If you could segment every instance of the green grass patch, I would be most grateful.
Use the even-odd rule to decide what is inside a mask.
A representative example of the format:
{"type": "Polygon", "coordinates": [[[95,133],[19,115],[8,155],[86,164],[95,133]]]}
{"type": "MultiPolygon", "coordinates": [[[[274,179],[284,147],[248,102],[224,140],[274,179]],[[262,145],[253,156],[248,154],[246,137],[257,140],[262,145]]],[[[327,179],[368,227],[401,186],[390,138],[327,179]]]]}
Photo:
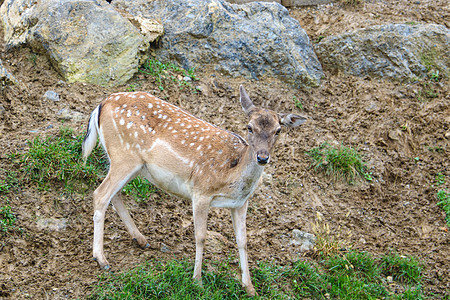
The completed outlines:
{"type": "Polygon", "coordinates": [[[318,147],[312,149],[306,153],[312,160],[312,164],[315,170],[322,171],[328,176],[332,177],[334,179],[342,179],[352,184],[358,176],[370,181],[372,180],[371,174],[367,172],[367,168],[360,155],[355,149],[341,145],[337,146],[333,146],[327,142],[324,142],[318,147]]]}
{"type": "Polygon", "coordinates": [[[293,96],[293,100],[295,105],[299,110],[303,110],[304,108],[302,103],[299,99],[298,100],[296,96],[293,96]]]}
{"type": "MultiPolygon", "coordinates": [[[[345,253],[324,258],[314,262],[297,261],[285,266],[281,266],[273,263],[260,262],[257,267],[251,270],[253,283],[258,294],[254,299],[420,299],[424,297],[421,288],[421,268],[415,259],[401,256],[391,252],[381,257],[376,257],[366,252],[351,251],[345,253]],[[404,292],[390,290],[385,276],[393,276],[396,284],[401,285],[404,292]]],[[[106,273],[100,277],[98,282],[93,289],[90,299],[244,299],[248,298],[238,279],[238,267],[233,267],[229,260],[219,263],[206,261],[205,265],[209,270],[203,272],[203,286],[199,285],[192,280],[193,268],[193,263],[185,260],[180,261],[172,260],[166,263],[151,261],[128,271],[120,273],[106,273]]]]}
{"type": "Polygon", "coordinates": [[[139,203],[144,202],[149,198],[151,194],[154,194],[157,190],[157,188],[146,179],[139,176],[136,177],[136,178],[131,181],[123,188],[122,192],[126,195],[132,197],[135,201],[139,203]]]}
{"type": "Polygon", "coordinates": [[[6,204],[0,207],[0,234],[4,234],[13,229],[15,229],[16,217],[14,213],[12,211],[10,206],[9,206],[7,202],[6,204]]]}
{"type": "MultiPolygon", "coordinates": [[[[58,135],[45,137],[38,137],[28,142],[28,151],[15,153],[9,156],[19,180],[14,186],[30,184],[35,184],[40,190],[48,190],[52,187],[57,187],[67,192],[81,191],[85,185],[84,191],[91,186],[95,186],[101,178],[105,177],[107,165],[107,160],[101,148],[99,146],[90,157],[87,164],[83,165],[81,154],[83,135],[76,135],[71,128],[62,127],[58,135]]],[[[8,180],[7,184],[12,184],[8,180]]]]}
{"type": "Polygon", "coordinates": [[[439,201],[437,204],[437,205],[443,209],[446,215],[446,218],[447,226],[450,227],[450,193],[445,190],[439,190],[437,194],[437,197],[439,201]]]}
{"type": "Polygon", "coordinates": [[[157,60],[157,59],[152,58],[147,60],[139,70],[139,72],[143,74],[148,75],[154,78],[156,83],[161,91],[165,89],[169,85],[177,85],[180,89],[184,89],[185,87],[193,89],[191,82],[198,79],[195,74],[195,70],[194,68],[187,70],[181,68],[175,64],[170,62],[168,63],[164,63],[157,60]]]}
{"type": "Polygon", "coordinates": [[[421,282],[423,266],[418,260],[413,257],[409,256],[405,256],[401,255],[395,251],[390,251],[381,258],[381,270],[384,275],[388,276],[392,276],[394,280],[410,285],[417,285],[421,282]]]}
{"type": "MultiPolygon", "coordinates": [[[[108,160],[101,146],[97,146],[88,158],[86,164],[83,164],[82,155],[82,142],[84,138],[84,133],[78,135],[70,128],[62,127],[56,136],[38,137],[28,142],[28,150],[12,154],[8,156],[12,166],[8,171],[2,170],[6,175],[4,180],[0,181],[0,193],[7,193],[15,188],[19,188],[33,183],[39,190],[59,189],[66,193],[84,193],[97,187],[106,175],[108,168],[108,160]]],[[[144,179],[137,177],[124,187],[123,192],[138,201],[142,199],[146,199],[157,189],[150,183],[144,179]]]]}

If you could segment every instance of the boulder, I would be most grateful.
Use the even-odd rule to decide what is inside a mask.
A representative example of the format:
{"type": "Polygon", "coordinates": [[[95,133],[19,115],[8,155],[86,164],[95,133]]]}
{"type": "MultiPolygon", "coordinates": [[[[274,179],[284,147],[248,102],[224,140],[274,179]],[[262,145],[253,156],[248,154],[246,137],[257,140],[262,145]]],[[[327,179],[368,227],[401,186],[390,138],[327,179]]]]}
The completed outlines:
{"type": "Polygon", "coordinates": [[[132,23],[118,13],[115,9],[105,2],[92,0],[77,1],[73,0],[51,0],[43,1],[21,0],[5,0],[0,9],[1,20],[3,24],[7,49],[25,44],[31,46],[34,51],[45,54],[65,80],[72,82],[78,81],[92,83],[103,86],[122,85],[137,72],[142,54],[149,46],[149,41],[132,23]]]}
{"type": "Polygon", "coordinates": [[[166,34],[161,38],[160,47],[155,51],[157,59],[164,62],[176,61],[185,69],[195,68],[199,70],[210,68],[223,74],[257,79],[262,76],[268,76],[277,77],[296,86],[318,86],[323,75],[321,66],[315,54],[311,43],[306,33],[300,26],[298,22],[289,16],[288,10],[278,3],[270,2],[254,2],[241,5],[228,3],[222,0],[175,0],[157,1],[137,0],[133,1],[125,0],[118,0],[111,2],[120,10],[124,10],[134,16],[145,16],[161,20],[166,34]]]}
{"type": "Polygon", "coordinates": [[[335,36],[326,37],[316,46],[316,52],[324,68],[333,71],[362,77],[371,76],[400,81],[412,80],[425,76],[428,72],[437,71],[444,75],[449,76],[450,52],[450,40],[449,29],[442,25],[428,24],[409,25],[405,24],[388,24],[390,25],[374,26],[335,36]]]}

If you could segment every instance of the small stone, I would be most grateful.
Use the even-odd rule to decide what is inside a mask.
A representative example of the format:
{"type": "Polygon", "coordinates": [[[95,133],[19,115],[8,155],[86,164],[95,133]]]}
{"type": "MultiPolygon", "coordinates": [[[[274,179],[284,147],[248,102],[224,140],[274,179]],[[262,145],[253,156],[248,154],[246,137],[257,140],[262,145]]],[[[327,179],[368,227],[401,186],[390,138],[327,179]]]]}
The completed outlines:
{"type": "Polygon", "coordinates": [[[301,231],[295,228],[292,232],[293,238],[290,242],[289,244],[291,245],[300,246],[300,251],[307,251],[312,250],[314,246],[316,241],[316,237],[313,234],[301,231]]]}
{"type": "Polygon", "coordinates": [[[387,276],[386,278],[388,283],[392,283],[393,281],[393,277],[391,276],[387,276]]]}
{"type": "Polygon", "coordinates": [[[66,108],[64,108],[59,111],[58,110],[57,116],[59,120],[70,121],[76,122],[84,120],[84,114],[83,114],[79,112],[70,110],[66,108]]]}
{"type": "Polygon", "coordinates": [[[161,252],[166,253],[167,253],[171,252],[170,246],[169,248],[166,244],[162,243],[161,244],[161,249],[160,247],[161,252]]]}
{"type": "Polygon", "coordinates": [[[59,219],[55,218],[42,218],[37,221],[37,227],[41,229],[45,229],[55,231],[65,230],[67,226],[68,220],[64,218],[59,219]]]}
{"type": "Polygon", "coordinates": [[[60,100],[60,98],[59,94],[52,90],[48,90],[50,91],[45,92],[44,96],[43,96],[45,100],[58,101],[60,100]]]}

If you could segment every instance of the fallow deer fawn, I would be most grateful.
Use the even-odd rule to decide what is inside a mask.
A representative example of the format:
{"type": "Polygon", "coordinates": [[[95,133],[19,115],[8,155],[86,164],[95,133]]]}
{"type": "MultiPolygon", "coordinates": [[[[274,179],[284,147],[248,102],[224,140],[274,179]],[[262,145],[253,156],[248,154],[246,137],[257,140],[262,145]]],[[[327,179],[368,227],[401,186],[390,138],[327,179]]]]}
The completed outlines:
{"type": "Polygon", "coordinates": [[[95,147],[98,137],[110,160],[110,169],[105,179],[94,193],[94,231],[93,256],[101,268],[108,270],[109,266],[103,251],[104,220],[108,204],[112,203],[133,239],[143,248],[150,246],[146,238],[140,233],[118,194],[127,182],[140,174],[159,188],[174,195],[192,200],[196,250],[194,273],[193,277],[201,283],[201,272],[203,251],[207,232],[207,221],[209,206],[230,208],[233,226],[239,251],[242,283],[249,295],[255,295],[248,268],[246,222],[248,200],[256,189],[265,165],[269,162],[271,150],[283,125],[290,127],[297,127],[306,121],[305,117],[293,114],[278,114],[270,110],[254,106],[244,88],[240,85],[240,103],[250,119],[248,126],[248,142],[237,134],[217,127],[196,117],[173,105],[144,92],[117,93],[104,100],[91,114],[86,135],[83,144],[83,157],[85,161],[95,147]]]}

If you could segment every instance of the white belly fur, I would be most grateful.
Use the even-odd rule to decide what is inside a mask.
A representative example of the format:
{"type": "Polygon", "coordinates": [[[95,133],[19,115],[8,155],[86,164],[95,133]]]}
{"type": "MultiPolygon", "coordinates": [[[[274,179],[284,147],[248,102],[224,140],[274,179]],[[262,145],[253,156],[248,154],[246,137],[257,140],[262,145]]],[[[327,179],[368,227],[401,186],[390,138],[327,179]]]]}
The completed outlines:
{"type": "Polygon", "coordinates": [[[159,188],[171,194],[184,198],[188,199],[192,199],[192,186],[190,182],[186,182],[181,178],[175,175],[171,172],[165,169],[154,164],[146,164],[144,168],[142,169],[141,174],[146,178],[153,184],[159,188]]]}

